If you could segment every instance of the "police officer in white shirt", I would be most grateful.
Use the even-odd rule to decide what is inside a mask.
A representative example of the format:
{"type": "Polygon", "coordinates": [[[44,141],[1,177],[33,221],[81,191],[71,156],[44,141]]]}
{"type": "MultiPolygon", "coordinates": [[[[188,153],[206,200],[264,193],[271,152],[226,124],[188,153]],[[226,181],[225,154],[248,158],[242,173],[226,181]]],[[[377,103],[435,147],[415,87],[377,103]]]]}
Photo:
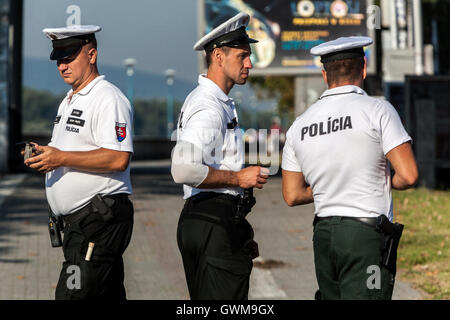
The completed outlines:
{"type": "Polygon", "coordinates": [[[253,230],[245,218],[254,203],[254,197],[243,190],[255,187],[261,189],[268,179],[268,170],[256,166],[244,168],[244,150],[234,101],[227,96],[235,84],[245,84],[252,66],[250,59],[251,51],[249,43],[258,42],[249,38],[245,30],[250,18],[247,14],[239,13],[211,31],[195,44],[194,50],[205,50],[208,72],[199,76],[198,87],[189,94],[180,113],[177,129],[177,142],[172,155],[172,175],[175,182],[184,184],[184,198],[186,202],[180,216],[177,235],[178,244],[182,257],[189,291],[191,299],[248,299],[249,278],[252,267],[252,259],[257,256],[257,246],[253,239],[253,230]]]}
{"type": "Polygon", "coordinates": [[[72,88],[60,105],[54,123],[52,138],[48,146],[35,145],[36,152],[33,157],[25,161],[26,165],[46,174],[46,191],[49,207],[54,215],[64,228],[64,239],[62,245],[65,258],[56,290],[56,299],[88,299],[92,298],[113,299],[125,299],[123,254],[130,240],[133,226],[133,206],[127,195],[132,193],[130,178],[130,157],[133,152],[132,129],[133,112],[129,102],[119,89],[99,75],[97,67],[97,44],[95,33],[102,29],[97,26],[76,26],[43,29],[46,36],[52,40],[53,48],[49,59],[56,61],[60,76],[72,88]]]}
{"type": "Polygon", "coordinates": [[[367,37],[347,37],[324,43],[311,49],[311,54],[321,56],[323,79],[329,86],[317,102],[296,119],[287,134],[287,139],[283,152],[282,166],[284,199],[290,207],[314,202],[315,208],[314,231],[314,251],[316,275],[322,299],[391,299],[395,276],[396,250],[403,226],[393,223],[393,212],[391,188],[402,190],[412,187],[418,179],[417,167],[411,147],[411,139],[406,132],[394,107],[388,102],[369,97],[363,89],[363,82],[366,76],[366,65],[363,47],[370,45],[373,40],[367,37]],[[389,162],[395,171],[391,180],[389,162]],[[391,245],[392,250],[387,250],[386,245],[391,245]]]}

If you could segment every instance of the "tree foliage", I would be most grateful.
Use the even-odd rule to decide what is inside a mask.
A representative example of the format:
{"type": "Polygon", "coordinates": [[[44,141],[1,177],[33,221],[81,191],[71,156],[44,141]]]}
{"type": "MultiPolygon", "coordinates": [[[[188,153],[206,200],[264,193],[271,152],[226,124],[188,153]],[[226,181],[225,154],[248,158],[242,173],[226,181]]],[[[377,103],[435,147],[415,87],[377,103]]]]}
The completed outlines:
{"type": "Polygon", "coordinates": [[[257,98],[260,99],[270,98],[270,99],[274,98],[278,100],[278,110],[280,114],[291,112],[294,110],[294,101],[295,97],[294,84],[294,77],[290,76],[268,76],[258,77],[254,76],[254,77],[249,78],[249,82],[253,89],[256,90],[257,98]]]}
{"type": "MultiPolygon", "coordinates": [[[[25,87],[22,93],[23,103],[22,116],[23,132],[27,134],[51,135],[53,127],[53,120],[55,119],[59,104],[65,98],[65,94],[61,95],[55,95],[47,91],[41,91],[25,87]]],[[[167,99],[136,99],[134,102],[134,134],[139,136],[156,137],[167,137],[167,99]]],[[[250,128],[254,126],[258,129],[263,128],[270,128],[272,116],[274,115],[272,111],[260,112],[256,112],[244,108],[238,107],[239,120],[241,128],[250,128]]],[[[174,101],[173,121],[175,126],[182,106],[182,101],[174,101]]]]}
{"type": "Polygon", "coordinates": [[[51,134],[53,126],[53,121],[55,118],[58,107],[65,95],[55,95],[47,91],[41,91],[30,88],[24,87],[22,91],[22,127],[24,133],[43,134],[51,134]]]}
{"type": "MultiPolygon", "coordinates": [[[[167,137],[167,99],[154,99],[148,100],[140,99],[136,99],[134,103],[134,129],[136,135],[155,137],[167,137]]],[[[173,122],[176,127],[179,113],[181,109],[182,103],[178,101],[174,101],[173,122]]]]}

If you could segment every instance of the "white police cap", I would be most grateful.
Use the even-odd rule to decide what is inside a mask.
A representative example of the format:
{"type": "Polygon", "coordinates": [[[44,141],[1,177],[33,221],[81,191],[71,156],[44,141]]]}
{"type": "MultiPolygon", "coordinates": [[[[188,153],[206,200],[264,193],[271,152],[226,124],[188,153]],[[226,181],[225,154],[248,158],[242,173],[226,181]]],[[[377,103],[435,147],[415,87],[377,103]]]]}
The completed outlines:
{"type": "Polygon", "coordinates": [[[363,48],[373,43],[373,41],[370,37],[360,36],[353,36],[349,37],[342,37],[335,40],[329,41],[316,46],[311,49],[311,54],[317,56],[321,56],[321,63],[359,57],[364,57],[364,52],[363,48]]]}
{"type": "Polygon", "coordinates": [[[194,45],[193,49],[197,51],[205,50],[207,52],[211,51],[215,48],[226,46],[238,46],[243,44],[254,43],[259,41],[249,38],[245,30],[251,17],[246,13],[240,12],[214,29],[203,37],[194,45]]]}
{"type": "Polygon", "coordinates": [[[58,40],[76,36],[90,34],[101,31],[101,27],[94,25],[71,25],[71,26],[56,28],[46,28],[42,30],[45,35],[51,40],[58,40]]]}
{"type": "Polygon", "coordinates": [[[66,58],[74,54],[85,44],[95,39],[95,33],[101,31],[101,27],[93,25],[72,25],[67,27],[55,28],[46,28],[42,30],[47,37],[52,40],[53,50],[50,56],[50,60],[57,60],[66,58]]]}

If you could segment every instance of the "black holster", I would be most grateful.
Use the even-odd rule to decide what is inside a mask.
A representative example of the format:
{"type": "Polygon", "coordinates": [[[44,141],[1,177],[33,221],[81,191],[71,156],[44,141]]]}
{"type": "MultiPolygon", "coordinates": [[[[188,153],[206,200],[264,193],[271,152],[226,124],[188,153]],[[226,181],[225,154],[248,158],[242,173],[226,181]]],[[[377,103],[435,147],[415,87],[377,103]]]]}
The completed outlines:
{"type": "Polygon", "coordinates": [[[254,205],[255,205],[256,201],[255,197],[253,195],[253,188],[249,188],[251,189],[244,189],[244,196],[240,198],[237,205],[237,209],[234,218],[237,220],[244,219],[251,210],[254,205]]]}
{"type": "Polygon", "coordinates": [[[259,252],[258,245],[253,239],[254,235],[253,230],[250,224],[245,219],[249,212],[251,212],[252,207],[255,205],[256,201],[255,197],[253,195],[253,188],[248,189],[244,189],[244,196],[239,199],[236,210],[235,214],[234,219],[236,223],[245,223],[248,227],[250,235],[248,240],[244,243],[243,248],[244,252],[245,252],[253,259],[259,256],[259,252]]]}
{"type": "Polygon", "coordinates": [[[404,225],[397,223],[391,223],[388,218],[384,215],[380,215],[377,219],[377,224],[376,229],[381,232],[383,236],[381,242],[380,250],[381,252],[380,265],[384,267],[389,271],[395,276],[396,272],[397,251],[404,225]]]}
{"type": "Polygon", "coordinates": [[[107,199],[103,197],[99,194],[98,194],[91,198],[90,202],[102,217],[105,222],[108,222],[110,221],[115,217],[111,208],[115,201],[112,199],[107,199]],[[110,203],[106,202],[110,201],[110,203]]]}
{"type": "Polygon", "coordinates": [[[49,231],[50,239],[52,247],[61,247],[62,245],[62,236],[61,238],[62,223],[61,218],[53,214],[53,213],[50,208],[51,207],[48,207],[49,217],[48,227],[49,231]]]}

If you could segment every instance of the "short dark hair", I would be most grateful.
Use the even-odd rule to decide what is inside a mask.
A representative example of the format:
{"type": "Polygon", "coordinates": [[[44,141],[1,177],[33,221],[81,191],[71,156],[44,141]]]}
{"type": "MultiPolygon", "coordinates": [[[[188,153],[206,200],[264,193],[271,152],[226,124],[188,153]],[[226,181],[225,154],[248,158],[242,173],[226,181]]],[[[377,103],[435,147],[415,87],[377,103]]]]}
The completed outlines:
{"type": "MultiPolygon", "coordinates": [[[[209,68],[212,62],[212,53],[215,51],[213,50],[211,51],[206,53],[206,58],[205,56],[206,64],[207,68],[209,68]]],[[[231,48],[226,46],[223,46],[219,48],[222,49],[225,53],[227,56],[231,48]]]]}
{"type": "Polygon", "coordinates": [[[89,35],[88,39],[89,41],[85,44],[90,44],[93,48],[97,49],[97,40],[94,34],[90,35],[89,35]]]}
{"type": "Polygon", "coordinates": [[[363,68],[364,70],[365,61],[364,57],[360,57],[356,58],[353,58],[334,61],[327,62],[323,64],[323,66],[326,72],[328,85],[337,84],[344,82],[352,82],[360,79],[363,68]]]}
{"type": "Polygon", "coordinates": [[[207,52],[206,55],[205,59],[207,68],[209,68],[211,64],[212,60],[212,53],[213,51],[209,52],[207,52]]]}
{"type": "Polygon", "coordinates": [[[93,38],[90,42],[92,46],[96,49],[97,49],[97,41],[95,37],[93,37],[93,38]]]}

